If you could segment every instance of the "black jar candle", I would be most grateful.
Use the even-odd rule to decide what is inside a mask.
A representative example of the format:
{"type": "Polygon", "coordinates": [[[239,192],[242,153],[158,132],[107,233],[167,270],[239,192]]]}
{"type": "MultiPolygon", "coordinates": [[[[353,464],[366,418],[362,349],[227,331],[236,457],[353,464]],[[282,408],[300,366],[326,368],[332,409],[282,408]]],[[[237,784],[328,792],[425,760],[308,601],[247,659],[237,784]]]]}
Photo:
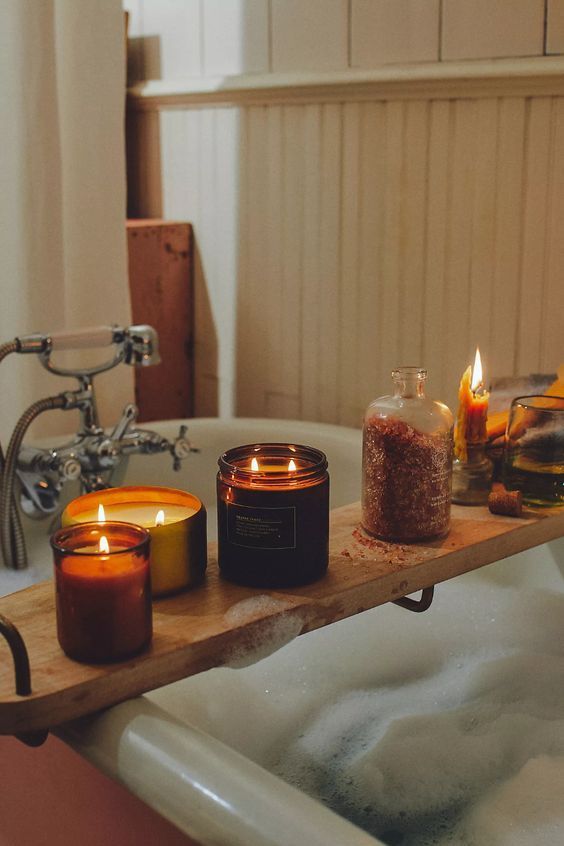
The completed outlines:
{"type": "Polygon", "coordinates": [[[217,483],[218,517],[218,554],[220,571],[224,577],[240,584],[259,587],[291,587],[313,582],[326,572],[328,564],[329,524],[329,479],[326,456],[319,450],[306,446],[276,443],[239,446],[220,456],[217,483]]]}

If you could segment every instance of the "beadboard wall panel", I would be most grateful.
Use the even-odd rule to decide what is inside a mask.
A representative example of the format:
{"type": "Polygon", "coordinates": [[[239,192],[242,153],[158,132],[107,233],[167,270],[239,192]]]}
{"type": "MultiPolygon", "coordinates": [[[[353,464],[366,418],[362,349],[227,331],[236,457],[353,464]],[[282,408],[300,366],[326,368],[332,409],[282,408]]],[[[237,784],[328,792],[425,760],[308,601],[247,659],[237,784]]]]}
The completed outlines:
{"type": "MultiPolygon", "coordinates": [[[[161,208],[165,217],[192,221],[200,258],[196,263],[196,413],[231,412],[251,416],[295,417],[359,426],[366,402],[389,389],[389,372],[397,364],[418,364],[429,367],[429,392],[455,406],[459,379],[479,343],[489,377],[552,370],[564,360],[563,315],[564,243],[560,227],[564,214],[564,98],[511,96],[163,110],[160,114],[161,208]]],[[[142,204],[142,214],[162,213],[142,204]]],[[[147,123],[147,135],[155,139],[154,127],[147,123]]],[[[144,184],[154,186],[157,180],[144,176],[144,184]]],[[[141,123],[152,113],[138,113],[141,123]]]]}
{"type": "Polygon", "coordinates": [[[191,221],[197,234],[194,245],[194,321],[197,328],[194,345],[195,389],[195,407],[198,417],[232,413],[234,405],[236,341],[236,302],[238,271],[239,227],[239,175],[241,163],[239,129],[240,117],[236,108],[168,111],[134,115],[129,127],[128,157],[130,161],[130,217],[160,216],[170,220],[191,221]]]}
{"type": "Polygon", "coordinates": [[[564,0],[394,0],[122,0],[129,15],[129,81],[194,79],[226,74],[273,74],[291,71],[324,71],[351,68],[376,69],[389,64],[450,61],[461,59],[537,56],[564,53],[564,0]]]}

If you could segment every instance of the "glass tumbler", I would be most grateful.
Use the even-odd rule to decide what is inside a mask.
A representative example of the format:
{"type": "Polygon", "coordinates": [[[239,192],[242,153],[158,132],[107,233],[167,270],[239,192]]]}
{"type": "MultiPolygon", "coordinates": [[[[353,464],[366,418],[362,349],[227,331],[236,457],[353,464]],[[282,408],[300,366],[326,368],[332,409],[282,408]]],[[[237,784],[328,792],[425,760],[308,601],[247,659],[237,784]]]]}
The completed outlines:
{"type": "Polygon", "coordinates": [[[540,395],[517,397],[512,403],[507,427],[503,466],[503,482],[508,490],[521,490],[525,504],[540,507],[564,506],[564,398],[540,395]]]}

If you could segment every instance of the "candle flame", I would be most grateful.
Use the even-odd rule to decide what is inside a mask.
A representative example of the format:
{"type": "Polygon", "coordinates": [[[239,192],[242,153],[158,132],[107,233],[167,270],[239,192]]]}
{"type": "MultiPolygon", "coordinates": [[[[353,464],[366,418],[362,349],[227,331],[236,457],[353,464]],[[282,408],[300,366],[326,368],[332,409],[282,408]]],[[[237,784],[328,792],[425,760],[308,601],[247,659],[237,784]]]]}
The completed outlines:
{"type": "Polygon", "coordinates": [[[482,366],[480,354],[479,350],[477,347],[474,365],[472,372],[471,389],[475,393],[479,388],[483,386],[483,379],[482,366]]]}
{"type": "Polygon", "coordinates": [[[99,504],[98,507],[98,522],[105,522],[106,520],[105,512],[103,504],[99,504]]]}
{"type": "Polygon", "coordinates": [[[288,470],[289,472],[296,471],[296,465],[293,459],[290,459],[289,463],[288,464],[288,470]]]}
{"type": "Polygon", "coordinates": [[[251,461],[251,469],[254,473],[259,471],[259,465],[257,460],[254,456],[251,461]]]}
{"type": "Polygon", "coordinates": [[[159,510],[155,518],[155,526],[160,526],[164,524],[165,518],[164,510],[160,509],[162,510],[159,510]]]}
{"type": "Polygon", "coordinates": [[[99,552],[102,553],[109,553],[109,544],[108,540],[106,536],[101,536],[99,540],[99,552]]]}

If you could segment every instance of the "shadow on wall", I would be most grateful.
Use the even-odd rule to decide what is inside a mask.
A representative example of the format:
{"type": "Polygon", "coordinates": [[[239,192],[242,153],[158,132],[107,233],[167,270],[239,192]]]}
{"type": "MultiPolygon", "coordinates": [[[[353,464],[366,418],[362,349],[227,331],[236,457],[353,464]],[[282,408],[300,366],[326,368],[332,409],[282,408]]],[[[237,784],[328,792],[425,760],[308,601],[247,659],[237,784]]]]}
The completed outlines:
{"type": "Polygon", "coordinates": [[[194,398],[195,416],[204,417],[217,417],[219,413],[218,378],[218,362],[219,358],[218,341],[214,318],[200,251],[198,246],[197,235],[195,235],[194,246],[194,318],[195,330],[194,334],[195,384],[195,394],[194,398]]]}

